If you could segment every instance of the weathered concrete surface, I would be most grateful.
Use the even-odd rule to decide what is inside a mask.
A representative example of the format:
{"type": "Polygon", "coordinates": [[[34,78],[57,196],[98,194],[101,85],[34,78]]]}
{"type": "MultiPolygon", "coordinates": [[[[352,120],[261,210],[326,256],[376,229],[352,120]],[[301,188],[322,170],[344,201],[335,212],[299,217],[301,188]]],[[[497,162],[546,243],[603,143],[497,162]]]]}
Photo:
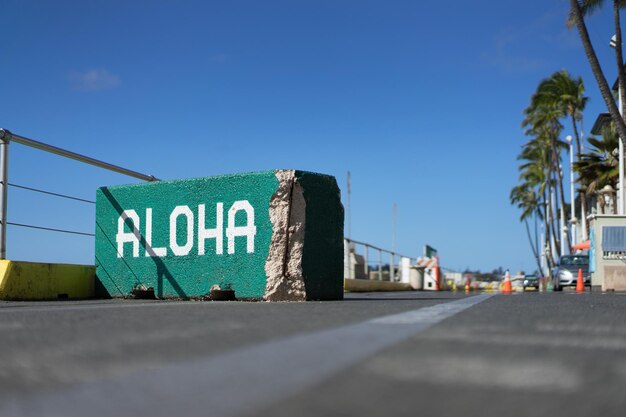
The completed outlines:
{"type": "Polygon", "coordinates": [[[100,188],[97,193],[96,261],[99,295],[116,297],[127,296],[137,286],[152,287],[159,298],[174,297],[187,298],[205,296],[214,285],[233,289],[238,299],[263,299],[273,301],[295,301],[316,299],[341,299],[343,295],[342,259],[343,214],[338,187],[334,177],[294,170],[280,170],[253,173],[100,188]]]}
{"type": "Polygon", "coordinates": [[[302,301],[306,299],[306,293],[302,265],[303,246],[305,233],[306,217],[306,206],[301,185],[297,182],[294,170],[278,171],[276,175],[279,181],[279,186],[270,203],[270,218],[272,222],[273,233],[268,256],[265,267],[267,277],[266,290],[264,299],[269,301],[280,300],[302,301]]]}
{"type": "Polygon", "coordinates": [[[16,261],[0,260],[0,300],[46,300],[69,299],[85,299],[94,297],[94,284],[95,270],[93,266],[63,264],[56,264],[16,261]]]}

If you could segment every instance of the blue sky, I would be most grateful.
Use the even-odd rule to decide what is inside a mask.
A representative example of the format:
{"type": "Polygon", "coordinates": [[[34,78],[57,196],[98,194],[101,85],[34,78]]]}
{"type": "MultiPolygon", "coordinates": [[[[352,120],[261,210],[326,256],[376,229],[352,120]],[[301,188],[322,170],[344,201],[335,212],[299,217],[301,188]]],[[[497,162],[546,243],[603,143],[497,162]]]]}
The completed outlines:
{"type": "MultiPolygon", "coordinates": [[[[535,266],[517,210],[509,205],[509,191],[517,182],[517,154],[526,140],[520,127],[522,111],[540,80],[563,68],[584,78],[590,100],[585,116],[588,129],[604,106],[576,33],[565,28],[566,0],[417,2],[396,0],[186,1],[54,1],[0,0],[3,31],[0,47],[3,64],[0,70],[0,128],[165,179],[193,177],[283,168],[303,169],[335,175],[345,197],[346,171],[352,171],[351,237],[390,249],[392,242],[392,205],[397,204],[397,251],[417,257],[426,243],[438,248],[443,266],[451,268],[533,270],[535,266]]],[[[9,175],[12,183],[93,199],[97,186],[133,183],[133,179],[11,144],[9,175]]],[[[9,195],[9,221],[92,232],[94,228],[94,206],[54,199],[11,188],[9,195]]],[[[8,227],[8,259],[60,262],[93,263],[93,238],[8,227]]],[[[614,59],[607,43],[614,32],[608,8],[589,20],[590,32],[610,82],[616,77],[614,59]]]]}

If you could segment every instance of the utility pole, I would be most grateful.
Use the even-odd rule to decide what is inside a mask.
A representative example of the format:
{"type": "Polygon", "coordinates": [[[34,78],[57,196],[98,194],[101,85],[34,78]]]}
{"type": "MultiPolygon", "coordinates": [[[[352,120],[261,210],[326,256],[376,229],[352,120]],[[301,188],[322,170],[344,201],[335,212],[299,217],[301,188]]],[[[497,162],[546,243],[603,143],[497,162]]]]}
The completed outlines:
{"type": "Polygon", "coordinates": [[[396,249],[396,233],[397,213],[397,206],[395,202],[393,203],[392,212],[392,252],[395,253],[396,249]]]}
{"type": "Polygon", "coordinates": [[[347,217],[348,221],[347,234],[348,239],[352,238],[351,237],[351,175],[350,171],[347,171],[347,217]]]}
{"type": "Polygon", "coordinates": [[[390,255],[390,281],[395,281],[395,262],[396,240],[396,204],[394,201],[392,208],[392,247],[390,255]]]}

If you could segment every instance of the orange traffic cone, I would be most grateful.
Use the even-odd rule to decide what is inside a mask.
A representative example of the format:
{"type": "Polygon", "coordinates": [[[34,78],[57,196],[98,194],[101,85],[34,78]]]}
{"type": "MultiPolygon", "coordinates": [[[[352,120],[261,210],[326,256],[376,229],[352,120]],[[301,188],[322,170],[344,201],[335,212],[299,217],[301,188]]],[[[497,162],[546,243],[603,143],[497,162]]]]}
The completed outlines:
{"type": "Polygon", "coordinates": [[[501,292],[504,294],[511,294],[512,292],[512,288],[510,276],[509,272],[507,269],[505,276],[504,283],[503,281],[503,286],[501,292]]]}
{"type": "Polygon", "coordinates": [[[576,292],[578,293],[582,293],[585,292],[584,282],[583,278],[583,274],[582,269],[579,268],[578,273],[576,288],[576,292]]]}

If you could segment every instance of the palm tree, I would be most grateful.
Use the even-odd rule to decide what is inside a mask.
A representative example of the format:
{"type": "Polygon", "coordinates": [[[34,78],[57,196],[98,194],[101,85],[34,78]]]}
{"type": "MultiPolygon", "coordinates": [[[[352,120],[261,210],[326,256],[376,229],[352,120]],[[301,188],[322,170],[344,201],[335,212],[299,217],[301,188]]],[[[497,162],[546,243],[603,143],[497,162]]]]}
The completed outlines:
{"type": "Polygon", "coordinates": [[[571,121],[577,148],[579,155],[581,151],[581,139],[578,127],[578,122],[582,121],[582,113],[585,108],[588,99],[584,94],[584,84],[581,77],[576,78],[572,78],[564,68],[562,71],[556,72],[550,77],[542,81],[537,90],[538,99],[545,102],[549,103],[561,112],[561,117],[568,116],[571,121]]]}
{"type": "MultiPolygon", "coordinates": [[[[613,123],[603,129],[602,135],[602,139],[593,138],[589,138],[589,142],[591,146],[590,150],[582,155],[581,159],[573,165],[579,173],[581,182],[588,196],[596,193],[606,185],[610,185],[615,189],[618,181],[618,164],[617,151],[619,139],[613,123]]],[[[600,200],[601,205],[604,202],[600,200]]]]}
{"type": "Polygon", "coordinates": [[[524,119],[522,123],[525,133],[532,138],[524,145],[518,158],[522,162],[519,168],[520,174],[520,184],[513,188],[510,194],[510,202],[522,210],[520,220],[525,222],[528,235],[533,253],[538,261],[540,255],[538,239],[532,242],[528,219],[543,220],[545,235],[545,241],[541,242],[542,246],[550,249],[546,257],[549,269],[555,265],[555,257],[561,252],[561,248],[571,248],[570,234],[565,234],[565,238],[561,241],[561,234],[565,225],[565,210],[568,206],[565,200],[561,162],[562,152],[569,146],[559,138],[563,128],[561,119],[567,118],[572,124],[576,140],[577,154],[581,157],[582,147],[582,136],[579,126],[582,126],[582,113],[588,100],[584,93],[584,85],[581,78],[571,77],[566,70],[562,70],[541,81],[531,98],[529,106],[524,110],[524,119]],[[557,212],[560,212],[561,226],[558,220],[557,212]]]}
{"type": "MultiPolygon", "coordinates": [[[[531,98],[531,104],[524,110],[525,118],[521,126],[528,128],[525,133],[542,139],[541,144],[549,149],[550,164],[549,169],[549,177],[553,179],[556,186],[556,192],[560,202],[561,219],[564,220],[564,210],[566,206],[564,189],[563,184],[563,173],[561,167],[561,151],[568,146],[563,141],[559,140],[559,136],[563,127],[559,119],[564,115],[563,107],[559,102],[554,100],[552,95],[548,94],[545,87],[550,85],[550,79],[546,79],[540,83],[535,93],[531,98]]],[[[560,242],[558,233],[554,233],[554,238],[557,246],[556,250],[560,253],[560,246],[566,242],[560,242]]],[[[567,244],[568,249],[571,248],[571,240],[569,234],[566,234],[567,244]]]]}
{"type": "MultiPolygon", "coordinates": [[[[535,220],[543,220],[545,233],[544,239],[541,243],[542,247],[551,247],[550,256],[545,256],[548,263],[548,275],[555,262],[553,256],[560,251],[560,243],[555,232],[552,201],[550,197],[553,193],[554,183],[551,177],[551,152],[544,137],[535,137],[522,147],[522,151],[518,157],[524,163],[519,167],[521,184],[511,192],[511,203],[523,209],[522,218],[526,219],[534,209],[535,213],[535,220]],[[534,195],[529,193],[533,190],[534,195]]],[[[536,244],[537,252],[540,245],[536,244]]]]}
{"type": "MultiPolygon", "coordinates": [[[[570,0],[570,14],[568,20],[568,27],[576,26],[578,31],[588,60],[612,119],[615,123],[616,129],[623,143],[626,141],[626,124],[621,116],[610,88],[607,82],[590,39],[584,19],[584,17],[590,15],[604,4],[604,0],[570,0]]],[[[622,101],[626,106],[626,77],[624,74],[624,66],[622,52],[622,41],[621,26],[619,10],[626,6],[626,0],[613,0],[614,21],[616,37],[616,59],[619,85],[622,93],[622,101]]]]}
{"type": "MultiPolygon", "coordinates": [[[[565,69],[559,72],[556,72],[550,77],[541,82],[538,88],[537,93],[541,101],[546,102],[558,109],[562,112],[561,117],[569,117],[572,125],[576,146],[576,161],[580,160],[582,149],[582,138],[578,127],[578,123],[582,124],[582,113],[585,108],[588,99],[584,94],[585,89],[582,77],[572,78],[565,69]]],[[[581,197],[581,215],[582,221],[586,221],[586,199],[581,197]]]]}
{"type": "Polygon", "coordinates": [[[523,211],[519,220],[524,222],[527,235],[533,254],[537,264],[538,270],[542,270],[540,255],[538,248],[539,243],[535,232],[535,239],[533,240],[528,222],[529,218],[534,219],[535,221],[535,230],[537,219],[543,219],[541,211],[540,199],[535,189],[528,183],[522,183],[511,190],[510,197],[511,204],[514,204],[523,211]]]}

